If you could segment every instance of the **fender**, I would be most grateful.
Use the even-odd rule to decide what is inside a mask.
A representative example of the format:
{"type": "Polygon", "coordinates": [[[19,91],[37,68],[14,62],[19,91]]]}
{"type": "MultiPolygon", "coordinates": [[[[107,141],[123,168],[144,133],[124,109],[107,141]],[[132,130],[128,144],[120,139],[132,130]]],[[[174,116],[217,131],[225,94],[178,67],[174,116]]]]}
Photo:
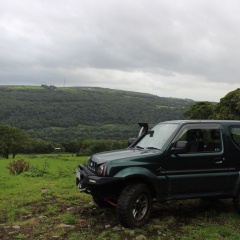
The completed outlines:
{"type": "Polygon", "coordinates": [[[125,179],[132,178],[137,177],[135,178],[140,178],[144,179],[151,184],[151,187],[153,187],[158,197],[160,193],[159,190],[160,190],[157,186],[157,176],[149,170],[146,168],[136,166],[138,167],[133,166],[135,167],[131,167],[123,169],[113,176],[115,177],[125,179]]]}
{"type": "Polygon", "coordinates": [[[129,176],[138,175],[138,176],[140,175],[144,177],[150,179],[148,180],[155,179],[156,179],[156,175],[151,172],[151,171],[147,169],[142,167],[138,167],[134,166],[135,167],[130,167],[120,170],[116,175],[115,173],[114,177],[118,177],[125,178],[129,176]]]}

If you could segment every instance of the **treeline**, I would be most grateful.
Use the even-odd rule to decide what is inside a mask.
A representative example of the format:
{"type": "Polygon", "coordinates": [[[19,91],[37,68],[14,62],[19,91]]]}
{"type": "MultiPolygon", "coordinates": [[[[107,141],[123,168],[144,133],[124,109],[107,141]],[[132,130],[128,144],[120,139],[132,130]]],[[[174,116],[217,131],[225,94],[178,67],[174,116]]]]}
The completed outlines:
{"type": "Polygon", "coordinates": [[[119,140],[121,141],[113,140],[92,140],[84,139],[80,141],[76,139],[69,142],[61,142],[57,143],[48,141],[45,141],[41,139],[33,139],[28,137],[26,133],[22,130],[18,128],[5,125],[0,125],[0,156],[8,159],[10,154],[14,159],[17,154],[21,153],[34,154],[45,153],[49,153],[58,152],[56,153],[65,152],[74,153],[80,156],[85,155],[91,155],[97,152],[100,152],[126,148],[128,144],[126,140],[119,140]]]}
{"type": "Polygon", "coordinates": [[[1,113],[0,118],[0,125],[7,125],[19,128],[27,132],[28,136],[32,138],[40,138],[46,141],[51,141],[56,142],[65,141],[69,142],[73,139],[107,139],[120,140],[127,139],[134,136],[138,130],[137,125],[138,122],[146,122],[157,123],[165,120],[178,119],[183,119],[183,113],[194,101],[187,99],[164,98],[148,94],[134,92],[95,88],[57,88],[53,86],[31,87],[24,87],[2,86],[0,89],[0,99],[1,103],[0,108],[1,113]]]}
{"type": "Polygon", "coordinates": [[[84,139],[81,141],[76,140],[76,139],[69,142],[62,142],[58,143],[47,141],[46,141],[39,139],[29,139],[29,143],[23,149],[23,153],[30,154],[38,154],[60,152],[67,152],[71,153],[76,154],[79,156],[88,156],[98,152],[108,151],[112,150],[121,149],[127,148],[128,141],[126,140],[119,140],[121,141],[113,140],[92,140],[84,139]]]}

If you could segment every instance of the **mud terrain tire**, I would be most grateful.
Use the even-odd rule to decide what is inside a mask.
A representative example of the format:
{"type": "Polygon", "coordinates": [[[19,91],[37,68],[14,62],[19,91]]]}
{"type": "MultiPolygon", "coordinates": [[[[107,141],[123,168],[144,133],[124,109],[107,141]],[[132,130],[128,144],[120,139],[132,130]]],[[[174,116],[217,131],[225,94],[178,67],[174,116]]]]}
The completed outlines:
{"type": "Polygon", "coordinates": [[[151,212],[152,206],[152,195],[147,185],[143,184],[132,184],[127,186],[122,190],[122,191],[118,199],[117,210],[120,222],[121,222],[122,226],[129,228],[139,227],[145,224],[149,218],[151,212]]]}

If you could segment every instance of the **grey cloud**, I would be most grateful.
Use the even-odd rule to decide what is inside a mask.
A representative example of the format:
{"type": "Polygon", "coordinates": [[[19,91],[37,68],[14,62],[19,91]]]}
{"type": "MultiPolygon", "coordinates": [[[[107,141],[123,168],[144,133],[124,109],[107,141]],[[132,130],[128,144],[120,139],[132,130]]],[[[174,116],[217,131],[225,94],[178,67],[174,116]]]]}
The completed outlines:
{"type": "Polygon", "coordinates": [[[161,0],[115,1],[105,0],[99,1],[87,0],[56,0],[50,1],[11,0],[0,2],[0,84],[11,84],[28,83],[37,84],[46,80],[57,85],[61,79],[68,78],[69,85],[85,85],[89,83],[103,86],[103,82],[97,81],[101,78],[105,85],[111,88],[122,87],[133,79],[147,91],[152,92],[152,87],[144,85],[144,81],[150,81],[154,85],[168,88],[169,82],[177,83],[184,80],[181,76],[191,77],[186,84],[186,90],[191,82],[219,83],[237,84],[240,71],[238,64],[240,56],[240,20],[238,12],[240,5],[239,1],[231,0],[225,2],[201,0],[165,1],[161,0]],[[141,73],[141,78],[137,78],[135,73],[141,73]],[[154,82],[149,80],[150,74],[154,82]],[[118,75],[121,75],[121,82],[118,75]]]}

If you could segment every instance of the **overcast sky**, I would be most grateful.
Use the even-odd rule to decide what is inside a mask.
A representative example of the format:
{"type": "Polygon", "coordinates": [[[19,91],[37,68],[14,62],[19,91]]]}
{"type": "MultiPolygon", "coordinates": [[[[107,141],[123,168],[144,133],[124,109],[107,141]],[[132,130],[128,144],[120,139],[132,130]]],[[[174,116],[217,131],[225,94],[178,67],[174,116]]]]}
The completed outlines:
{"type": "Polygon", "coordinates": [[[229,92],[234,90],[240,86],[240,0],[111,0],[0,0],[0,85],[35,85],[39,86],[43,84],[59,86],[91,86],[144,92],[166,97],[188,98],[200,101],[218,101],[229,92]]]}

